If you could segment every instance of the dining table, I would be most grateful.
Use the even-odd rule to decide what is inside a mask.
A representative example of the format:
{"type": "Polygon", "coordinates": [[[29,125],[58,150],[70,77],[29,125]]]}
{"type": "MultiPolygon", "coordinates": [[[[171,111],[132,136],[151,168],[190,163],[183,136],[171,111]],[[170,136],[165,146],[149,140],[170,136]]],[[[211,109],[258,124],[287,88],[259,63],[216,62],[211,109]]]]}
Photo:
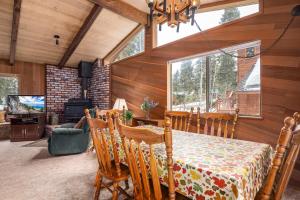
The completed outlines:
{"type": "MultiPolygon", "coordinates": [[[[254,199],[257,193],[262,186],[270,167],[273,155],[273,150],[270,145],[261,143],[220,137],[176,130],[172,130],[173,158],[173,167],[176,193],[177,192],[191,199],[202,200],[250,200],[254,199]]],[[[165,145],[161,144],[157,144],[153,146],[155,155],[157,160],[157,164],[158,172],[161,184],[167,186],[168,180],[168,173],[167,169],[165,145]]],[[[125,154],[121,147],[121,140],[119,135],[116,130],[116,140],[121,161],[125,162],[125,154]]],[[[141,127],[150,129],[158,133],[163,134],[165,129],[150,125],[145,125],[141,127]]],[[[144,145],[143,151],[149,152],[149,146],[144,145]]]]}

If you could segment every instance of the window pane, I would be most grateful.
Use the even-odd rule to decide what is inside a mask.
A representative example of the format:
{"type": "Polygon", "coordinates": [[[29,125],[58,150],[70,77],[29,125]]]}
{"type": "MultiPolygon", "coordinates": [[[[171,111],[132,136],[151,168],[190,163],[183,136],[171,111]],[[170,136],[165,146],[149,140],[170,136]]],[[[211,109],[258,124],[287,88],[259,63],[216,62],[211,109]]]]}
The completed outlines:
{"type": "MultiPolygon", "coordinates": [[[[240,114],[251,115],[260,115],[261,97],[260,99],[261,87],[261,81],[260,77],[261,77],[260,71],[261,71],[260,59],[259,55],[250,59],[238,59],[238,67],[239,67],[237,76],[238,86],[236,94],[237,94],[237,106],[240,110],[240,114]]],[[[246,49],[238,50],[238,55],[245,55],[247,50],[246,49]]],[[[260,53],[260,46],[255,46],[254,49],[254,54],[260,53]]]]}
{"type": "Polygon", "coordinates": [[[172,110],[185,111],[190,111],[191,107],[200,107],[201,111],[205,111],[206,105],[206,64],[204,56],[203,58],[200,58],[174,63],[172,65],[172,110]]]}
{"type": "MultiPolygon", "coordinates": [[[[210,11],[196,14],[195,17],[196,22],[197,22],[202,30],[206,30],[237,19],[259,12],[259,5],[257,0],[257,3],[251,5],[235,7],[218,10],[210,11]]],[[[162,31],[159,31],[159,29],[157,26],[157,46],[160,46],[194,34],[200,32],[196,25],[192,26],[189,22],[187,23],[180,23],[180,30],[177,34],[176,29],[169,27],[166,23],[162,25],[162,31]]]]}
{"type": "Polygon", "coordinates": [[[145,32],[143,28],[136,36],[134,36],[132,40],[128,43],[126,47],[122,49],[116,57],[114,61],[115,62],[126,58],[131,56],[135,55],[144,51],[144,42],[145,32]]]}
{"type": "Polygon", "coordinates": [[[0,76],[0,110],[3,110],[3,107],[6,105],[7,95],[13,95],[18,94],[18,79],[16,77],[0,76]]]}
{"type": "MultiPolygon", "coordinates": [[[[236,108],[239,108],[241,115],[260,115],[260,60],[258,56],[251,58],[235,58],[228,55],[220,54],[215,54],[210,57],[209,79],[210,80],[209,112],[234,112],[236,108]]],[[[252,47],[229,52],[231,54],[241,56],[245,56],[249,53],[247,51],[252,48],[252,56],[259,52],[259,46],[252,47]]]]}
{"type": "MultiPolygon", "coordinates": [[[[235,110],[236,106],[236,96],[235,94],[237,86],[237,63],[236,59],[228,55],[220,54],[217,54],[210,56],[209,78],[210,82],[209,103],[209,112],[230,112],[235,110]]],[[[235,54],[235,52],[230,52],[230,54],[235,54]]]]}
{"type": "Polygon", "coordinates": [[[260,46],[259,42],[252,42],[254,43],[245,44],[230,48],[226,53],[212,53],[177,62],[171,63],[171,89],[171,110],[188,111],[193,107],[200,107],[201,112],[223,112],[230,113],[239,108],[241,115],[254,116],[259,116],[261,108],[260,91],[260,56],[254,56],[260,52],[260,46]],[[248,56],[250,51],[252,57],[248,58],[243,57],[248,56]]]}

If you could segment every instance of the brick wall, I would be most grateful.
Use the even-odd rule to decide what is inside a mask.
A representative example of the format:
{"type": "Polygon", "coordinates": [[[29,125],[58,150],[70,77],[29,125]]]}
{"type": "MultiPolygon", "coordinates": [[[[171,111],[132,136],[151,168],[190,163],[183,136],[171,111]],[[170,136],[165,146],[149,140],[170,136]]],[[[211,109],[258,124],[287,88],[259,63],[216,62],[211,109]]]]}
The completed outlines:
{"type": "Polygon", "coordinates": [[[56,66],[46,65],[46,93],[47,113],[54,112],[60,115],[61,119],[63,117],[64,103],[68,101],[68,99],[73,98],[81,98],[81,91],[80,78],[78,78],[78,69],[70,68],[64,68],[60,69],[56,66]]]}
{"type": "Polygon", "coordinates": [[[111,96],[110,87],[110,67],[108,66],[104,66],[100,60],[99,61],[98,59],[93,68],[93,76],[90,80],[90,86],[88,92],[88,96],[93,102],[93,106],[97,106],[101,109],[109,109],[111,108],[110,103],[110,94],[111,96]]]}
{"type": "MultiPolygon", "coordinates": [[[[80,84],[81,80],[78,76],[78,68],[64,68],[60,69],[56,66],[46,65],[46,93],[47,113],[54,112],[60,115],[60,119],[64,119],[63,118],[64,103],[68,101],[68,99],[73,98],[81,98],[81,86],[80,84]]],[[[88,94],[88,98],[92,100],[94,106],[97,106],[101,109],[110,109],[110,66],[103,66],[99,59],[95,64],[93,68],[93,77],[89,81],[88,94]]]]}

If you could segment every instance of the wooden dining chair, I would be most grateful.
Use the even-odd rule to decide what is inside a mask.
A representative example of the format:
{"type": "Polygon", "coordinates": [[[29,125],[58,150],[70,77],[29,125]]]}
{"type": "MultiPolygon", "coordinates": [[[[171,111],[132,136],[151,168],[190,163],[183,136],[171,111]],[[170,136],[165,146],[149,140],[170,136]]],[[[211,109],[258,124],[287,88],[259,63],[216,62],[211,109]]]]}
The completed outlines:
{"type": "Polygon", "coordinates": [[[201,128],[200,119],[201,117],[204,121],[204,124],[203,133],[206,134],[218,136],[221,136],[225,138],[234,138],[235,136],[235,131],[238,118],[239,109],[236,109],[235,114],[223,113],[204,113],[201,115],[199,109],[197,115],[198,116],[200,117],[196,119],[200,121],[197,124],[197,132],[199,133],[201,132],[201,128]]]}
{"type": "Polygon", "coordinates": [[[165,111],[165,119],[166,117],[170,118],[171,122],[171,128],[177,130],[186,131],[190,131],[190,127],[193,114],[194,107],[193,109],[192,107],[190,112],[182,111],[165,111]]]}
{"type": "Polygon", "coordinates": [[[268,200],[272,199],[276,200],[280,200],[286,188],[297,159],[299,153],[300,147],[300,113],[294,113],[293,117],[289,117],[285,118],[283,127],[281,130],[277,143],[275,155],[272,161],[272,164],[267,177],[264,185],[260,191],[255,199],[258,200],[268,200]]]}
{"type": "Polygon", "coordinates": [[[166,117],[165,123],[164,134],[160,134],[153,131],[149,129],[144,128],[130,127],[123,125],[120,120],[117,121],[117,125],[121,138],[131,175],[134,191],[134,199],[139,200],[158,200],[165,199],[162,192],[157,169],[157,165],[155,156],[154,151],[154,145],[164,143],[166,148],[168,176],[168,200],[175,200],[175,190],[173,172],[172,145],[172,137],[170,119],[166,117]],[[146,145],[149,150],[147,154],[143,149],[146,145]],[[151,178],[152,185],[149,181],[150,177],[151,178]],[[149,173],[151,177],[148,176],[149,173]]]}
{"type": "Polygon", "coordinates": [[[85,113],[90,129],[90,131],[96,152],[97,157],[99,165],[99,168],[97,172],[96,179],[96,189],[94,199],[98,199],[100,195],[101,188],[106,188],[112,192],[112,199],[114,200],[118,199],[118,193],[120,192],[129,197],[125,190],[120,187],[119,183],[122,181],[128,181],[129,175],[129,169],[121,166],[124,166],[120,164],[119,153],[116,145],[116,141],[114,133],[113,122],[110,111],[107,114],[106,121],[98,118],[91,118],[88,108],[87,110],[86,108],[85,113]],[[106,184],[101,181],[105,178],[111,181],[111,184],[106,184]],[[110,149],[112,150],[112,156],[111,158],[110,149]],[[109,188],[113,185],[113,189],[109,188]],[[108,130],[109,133],[105,132],[108,130]],[[106,135],[109,134],[109,137],[106,135]]]}

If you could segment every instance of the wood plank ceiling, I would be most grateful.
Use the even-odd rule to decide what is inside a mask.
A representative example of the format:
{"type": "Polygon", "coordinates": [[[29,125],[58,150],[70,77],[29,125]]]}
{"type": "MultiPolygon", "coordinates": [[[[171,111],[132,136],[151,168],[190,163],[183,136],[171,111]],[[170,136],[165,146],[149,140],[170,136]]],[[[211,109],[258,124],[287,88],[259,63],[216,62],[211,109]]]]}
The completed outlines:
{"type": "Polygon", "coordinates": [[[37,63],[57,64],[68,47],[74,36],[80,28],[84,20],[94,5],[86,1],[78,0],[66,0],[62,1],[58,0],[45,0],[41,1],[31,0],[24,0],[22,3],[18,38],[17,43],[16,60],[37,63]],[[56,46],[54,36],[56,34],[60,36],[59,45],[56,46]]]}
{"type": "Polygon", "coordinates": [[[10,0],[0,0],[0,45],[0,58],[10,59],[9,58],[10,54],[10,50],[11,32],[12,28],[13,10],[13,6],[14,2],[10,0]]]}
{"type": "MultiPolygon", "coordinates": [[[[69,47],[73,39],[80,29],[85,20],[95,5],[95,4],[87,0],[22,0],[20,19],[17,40],[15,60],[44,64],[52,64],[57,65],[61,60],[66,51],[69,47]],[[60,36],[59,45],[56,46],[54,36],[56,34],[60,36]]],[[[97,58],[102,58],[112,49],[129,33],[139,24],[115,13],[103,8],[93,24],[68,61],[66,66],[76,67],[80,60],[93,61],[97,58]]],[[[14,0],[0,0],[0,59],[8,60],[10,57],[10,47],[12,28],[14,0]]]]}
{"type": "Polygon", "coordinates": [[[77,65],[80,60],[93,61],[98,57],[103,58],[107,54],[125,37],[139,24],[128,19],[114,13],[106,9],[103,9],[91,28],[81,42],[67,63],[67,66],[72,66],[77,65]]]}

